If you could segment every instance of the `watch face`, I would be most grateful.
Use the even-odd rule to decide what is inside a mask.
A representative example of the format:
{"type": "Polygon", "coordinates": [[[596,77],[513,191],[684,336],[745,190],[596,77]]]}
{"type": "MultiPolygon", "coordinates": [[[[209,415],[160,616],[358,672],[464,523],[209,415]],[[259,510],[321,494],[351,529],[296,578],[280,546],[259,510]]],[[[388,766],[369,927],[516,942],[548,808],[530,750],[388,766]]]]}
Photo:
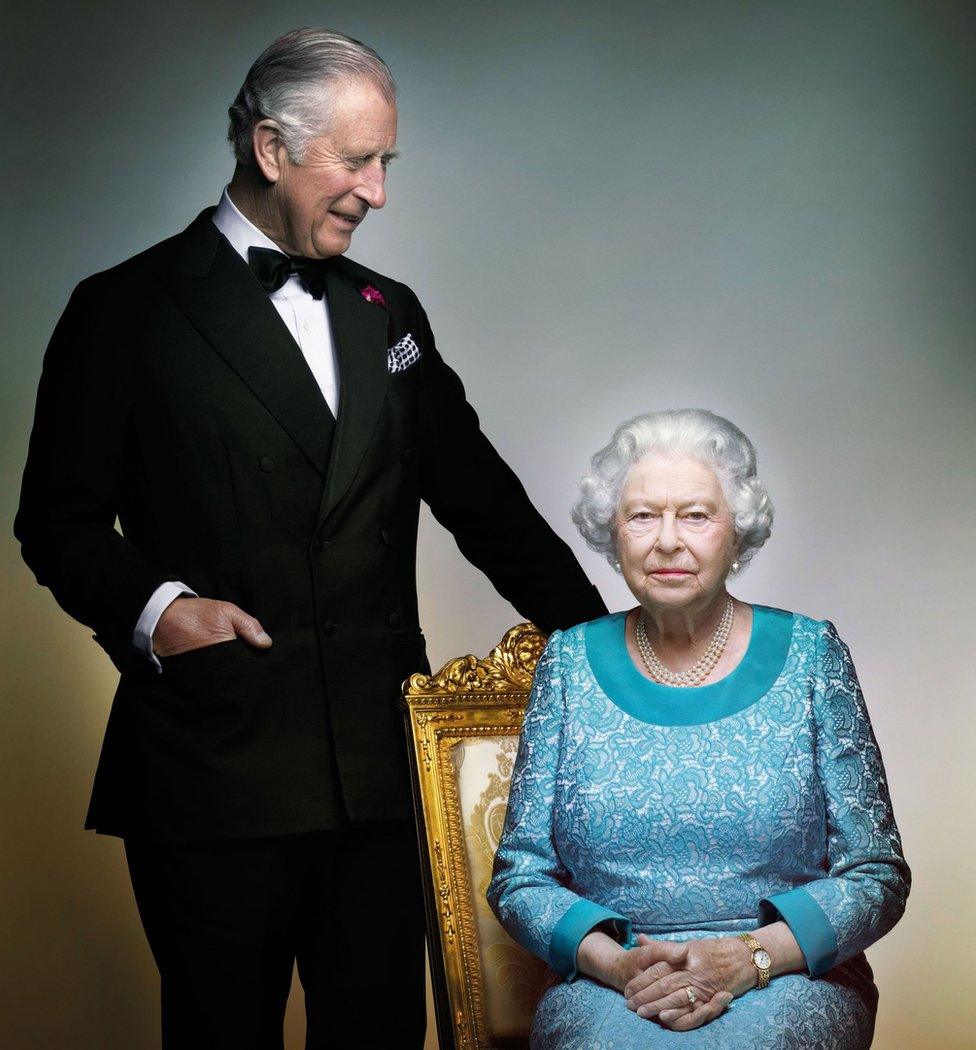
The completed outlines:
{"type": "Polygon", "coordinates": [[[771,964],[771,959],[769,953],[764,949],[757,949],[753,954],[753,959],[756,966],[760,969],[768,969],[771,964]]]}

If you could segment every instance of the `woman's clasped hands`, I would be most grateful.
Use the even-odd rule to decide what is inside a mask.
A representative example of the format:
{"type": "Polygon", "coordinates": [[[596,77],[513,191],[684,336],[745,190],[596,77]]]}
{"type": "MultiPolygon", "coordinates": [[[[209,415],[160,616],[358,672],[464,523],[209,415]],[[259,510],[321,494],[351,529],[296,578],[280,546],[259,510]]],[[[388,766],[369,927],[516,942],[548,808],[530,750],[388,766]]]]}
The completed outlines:
{"type": "Polygon", "coordinates": [[[637,946],[623,954],[630,958],[621,959],[622,972],[630,974],[622,990],[629,1008],[643,1018],[654,1019],[673,1031],[688,1031],[702,1026],[720,1016],[736,996],[741,995],[755,985],[756,973],[744,944],[736,938],[725,937],[679,942],[652,939],[640,933],[637,946]]]}

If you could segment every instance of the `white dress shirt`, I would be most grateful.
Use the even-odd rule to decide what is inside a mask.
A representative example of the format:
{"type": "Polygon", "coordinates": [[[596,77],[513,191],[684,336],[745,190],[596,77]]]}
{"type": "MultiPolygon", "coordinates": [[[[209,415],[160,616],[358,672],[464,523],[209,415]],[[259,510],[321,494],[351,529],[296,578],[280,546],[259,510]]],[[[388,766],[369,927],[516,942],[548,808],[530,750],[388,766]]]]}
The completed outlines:
{"type": "MultiPolygon", "coordinates": [[[[339,399],[339,383],[338,368],[325,297],[317,301],[295,275],[269,297],[301,351],[333,415],[337,415],[339,399]]],[[[248,249],[253,246],[281,251],[280,247],[250,222],[232,202],[225,188],[213,217],[214,225],[244,260],[248,262],[248,249]]],[[[196,597],[196,593],[180,582],[165,582],[154,591],[138,619],[133,636],[133,644],[150,659],[158,671],[163,670],[152,648],[152,635],[163,612],[178,596],[185,595],[196,597]]]]}
{"type": "MultiPolygon", "coordinates": [[[[281,288],[269,295],[270,299],[301,350],[334,416],[337,416],[339,397],[338,369],[329,321],[326,297],[317,300],[306,290],[297,276],[292,275],[281,288]]],[[[260,247],[282,252],[281,248],[250,222],[235,206],[225,188],[213,219],[214,224],[246,263],[249,247],[260,247]]]]}

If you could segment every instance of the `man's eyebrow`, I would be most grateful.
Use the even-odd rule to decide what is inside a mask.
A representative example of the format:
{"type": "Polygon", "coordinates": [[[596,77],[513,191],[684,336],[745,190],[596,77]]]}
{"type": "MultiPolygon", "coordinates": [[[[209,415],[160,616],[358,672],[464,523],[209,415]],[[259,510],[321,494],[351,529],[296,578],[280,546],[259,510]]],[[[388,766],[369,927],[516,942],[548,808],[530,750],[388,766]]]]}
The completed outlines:
{"type": "Polygon", "coordinates": [[[384,163],[388,163],[400,156],[400,152],[396,150],[385,151],[381,153],[359,153],[353,150],[349,150],[340,154],[347,160],[358,161],[366,161],[375,156],[380,158],[384,163]]]}

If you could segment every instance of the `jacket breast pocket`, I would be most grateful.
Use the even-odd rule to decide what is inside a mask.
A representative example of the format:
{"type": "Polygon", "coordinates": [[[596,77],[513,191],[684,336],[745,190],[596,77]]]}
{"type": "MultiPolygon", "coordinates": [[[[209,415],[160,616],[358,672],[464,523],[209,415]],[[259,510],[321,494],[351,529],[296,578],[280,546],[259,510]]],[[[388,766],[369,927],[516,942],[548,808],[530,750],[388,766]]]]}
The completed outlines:
{"type": "Polygon", "coordinates": [[[393,383],[399,376],[391,376],[381,416],[381,424],[376,433],[374,441],[388,452],[398,453],[402,456],[406,449],[416,446],[420,439],[419,435],[421,419],[421,385],[419,381],[411,379],[404,385],[393,383]]]}
{"type": "Polygon", "coordinates": [[[388,374],[387,393],[388,398],[414,393],[419,389],[422,377],[422,364],[418,361],[401,371],[388,374]]]}

